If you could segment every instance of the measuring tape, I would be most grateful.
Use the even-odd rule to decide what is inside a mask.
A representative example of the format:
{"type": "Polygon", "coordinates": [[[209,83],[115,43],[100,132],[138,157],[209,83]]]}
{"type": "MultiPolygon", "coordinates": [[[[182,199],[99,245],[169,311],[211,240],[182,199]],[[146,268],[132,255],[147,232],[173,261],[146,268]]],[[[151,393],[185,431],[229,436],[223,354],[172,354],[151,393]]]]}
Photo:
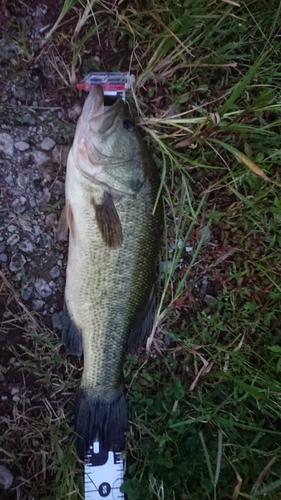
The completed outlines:
{"type": "Polygon", "coordinates": [[[124,494],[120,492],[120,488],[124,480],[124,463],[120,452],[108,452],[100,450],[100,446],[98,442],[94,442],[90,448],[85,458],[84,465],[84,496],[85,500],[100,500],[105,498],[108,500],[125,500],[124,494]]]}
{"type": "MultiPolygon", "coordinates": [[[[134,75],[124,72],[91,72],[84,77],[82,81],[76,84],[76,89],[81,90],[90,91],[93,86],[98,84],[102,86],[104,93],[105,99],[111,98],[115,98],[115,100],[120,96],[125,102],[125,95],[127,90],[131,88],[135,81],[134,75]]],[[[107,104],[112,104],[112,101],[107,104]]]]}

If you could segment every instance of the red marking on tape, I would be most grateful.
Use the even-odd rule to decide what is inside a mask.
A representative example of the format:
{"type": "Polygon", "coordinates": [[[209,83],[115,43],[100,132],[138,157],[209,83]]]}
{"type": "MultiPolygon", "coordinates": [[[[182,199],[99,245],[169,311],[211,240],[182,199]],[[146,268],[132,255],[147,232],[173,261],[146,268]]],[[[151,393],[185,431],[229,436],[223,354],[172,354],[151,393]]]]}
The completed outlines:
{"type": "MultiPolygon", "coordinates": [[[[124,84],[106,83],[101,85],[104,91],[126,91],[125,86],[124,84]]],[[[79,90],[84,90],[89,91],[96,84],[92,83],[85,83],[81,82],[76,84],[76,88],[79,90]]]]}

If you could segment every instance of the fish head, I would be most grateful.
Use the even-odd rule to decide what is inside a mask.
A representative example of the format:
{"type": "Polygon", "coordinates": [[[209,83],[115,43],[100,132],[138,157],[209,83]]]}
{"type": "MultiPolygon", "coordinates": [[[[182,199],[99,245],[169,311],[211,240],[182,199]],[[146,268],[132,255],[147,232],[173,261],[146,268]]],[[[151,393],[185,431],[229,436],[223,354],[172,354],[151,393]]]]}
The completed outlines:
{"type": "Polygon", "coordinates": [[[141,168],[141,143],[136,127],[128,111],[127,105],[120,98],[109,108],[104,108],[104,94],[101,86],[95,85],[91,90],[86,100],[77,126],[74,145],[76,163],[83,175],[95,182],[106,184],[116,190],[128,192],[141,184],[143,175],[141,168]]]}

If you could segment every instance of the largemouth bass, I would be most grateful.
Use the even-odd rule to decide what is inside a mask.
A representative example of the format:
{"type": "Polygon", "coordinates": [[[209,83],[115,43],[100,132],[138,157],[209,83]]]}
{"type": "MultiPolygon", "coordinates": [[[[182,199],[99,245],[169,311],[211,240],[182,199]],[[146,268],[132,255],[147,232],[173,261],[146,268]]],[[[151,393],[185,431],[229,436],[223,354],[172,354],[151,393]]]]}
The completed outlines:
{"type": "Polygon", "coordinates": [[[157,257],[159,252],[163,218],[161,198],[154,213],[153,211],[159,187],[159,178],[156,165],[141,139],[124,103],[120,98],[109,109],[104,109],[104,95],[101,86],[95,86],[87,98],[77,125],[74,141],[68,157],[66,179],[66,203],[57,230],[58,239],[65,238],[69,228],[69,243],[62,339],[69,353],[84,356],[84,366],[81,382],[77,393],[75,427],[78,455],[83,457],[94,440],[98,440],[104,451],[119,451],[125,449],[125,433],[128,427],[128,411],[124,393],[122,370],[126,349],[134,352],[151,332],[155,303],[155,278],[157,257]]]}

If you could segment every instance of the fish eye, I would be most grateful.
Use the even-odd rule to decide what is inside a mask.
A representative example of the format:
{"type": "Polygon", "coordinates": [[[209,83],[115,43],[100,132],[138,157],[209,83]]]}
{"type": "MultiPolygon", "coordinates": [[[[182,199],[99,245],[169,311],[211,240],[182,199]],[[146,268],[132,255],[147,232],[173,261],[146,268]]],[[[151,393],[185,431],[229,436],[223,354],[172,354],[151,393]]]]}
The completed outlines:
{"type": "Polygon", "coordinates": [[[130,131],[130,132],[134,130],[135,126],[135,123],[129,120],[124,120],[123,125],[126,130],[130,131]]]}

